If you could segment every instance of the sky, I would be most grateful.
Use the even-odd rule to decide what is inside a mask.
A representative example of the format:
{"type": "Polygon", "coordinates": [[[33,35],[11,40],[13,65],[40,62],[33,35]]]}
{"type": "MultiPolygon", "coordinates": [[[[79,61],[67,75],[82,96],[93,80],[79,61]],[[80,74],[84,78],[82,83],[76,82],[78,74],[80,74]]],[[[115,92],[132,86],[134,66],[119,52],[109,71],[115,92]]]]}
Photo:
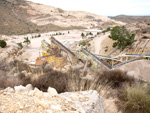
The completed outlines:
{"type": "Polygon", "coordinates": [[[114,16],[123,14],[126,15],[139,15],[143,16],[150,15],[150,0],[27,0],[29,1],[36,2],[34,3],[39,3],[52,6],[63,9],[64,10],[82,11],[85,11],[93,13],[104,16],[114,16]]]}

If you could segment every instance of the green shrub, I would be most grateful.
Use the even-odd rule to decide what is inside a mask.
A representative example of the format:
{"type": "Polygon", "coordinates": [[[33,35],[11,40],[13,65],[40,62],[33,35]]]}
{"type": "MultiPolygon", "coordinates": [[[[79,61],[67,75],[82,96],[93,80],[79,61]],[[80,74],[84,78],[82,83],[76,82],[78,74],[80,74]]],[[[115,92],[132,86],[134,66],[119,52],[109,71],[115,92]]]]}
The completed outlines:
{"type": "Polygon", "coordinates": [[[40,35],[39,33],[37,37],[41,37],[41,33],[40,35]]]}
{"type": "Polygon", "coordinates": [[[145,87],[141,85],[136,86],[128,87],[126,89],[119,93],[119,97],[121,101],[119,104],[122,110],[126,113],[150,113],[150,91],[149,93],[150,89],[149,91],[150,88],[149,87],[145,87]]]}
{"type": "Polygon", "coordinates": [[[111,33],[109,37],[110,38],[116,42],[113,43],[113,47],[118,47],[118,49],[124,50],[125,48],[129,46],[129,47],[133,45],[132,44],[137,40],[134,40],[135,36],[135,34],[134,33],[130,33],[125,27],[126,26],[118,27],[120,26],[115,26],[117,27],[112,28],[111,33]]]}
{"type": "Polygon", "coordinates": [[[0,40],[0,47],[4,48],[4,46],[5,48],[7,44],[6,41],[2,40],[0,40]]]}
{"type": "Polygon", "coordinates": [[[86,42],[84,41],[83,41],[79,43],[79,46],[86,46],[86,42]]]}
{"type": "Polygon", "coordinates": [[[23,46],[21,42],[16,44],[18,45],[22,50],[23,46]]]}
{"type": "Polygon", "coordinates": [[[82,38],[85,37],[85,34],[83,33],[81,33],[82,38]]]}
{"type": "Polygon", "coordinates": [[[102,31],[102,33],[108,32],[112,29],[109,27],[107,29],[102,31]]]}
{"type": "Polygon", "coordinates": [[[91,33],[90,31],[89,35],[93,35],[92,31],[91,33]]]}
{"type": "Polygon", "coordinates": [[[88,47],[92,44],[88,43],[88,47]]]}
{"type": "Polygon", "coordinates": [[[31,42],[27,36],[25,39],[24,37],[24,42],[22,43],[26,43],[28,46],[31,42]]]}

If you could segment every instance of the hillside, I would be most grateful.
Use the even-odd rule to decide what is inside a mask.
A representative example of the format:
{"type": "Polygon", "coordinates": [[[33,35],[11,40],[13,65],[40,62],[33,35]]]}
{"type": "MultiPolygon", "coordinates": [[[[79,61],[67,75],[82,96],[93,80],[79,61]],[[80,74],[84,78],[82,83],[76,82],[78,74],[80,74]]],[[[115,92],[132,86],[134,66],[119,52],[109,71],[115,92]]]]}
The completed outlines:
{"type": "Polygon", "coordinates": [[[65,11],[59,8],[57,8],[40,4],[38,4],[22,0],[1,0],[0,3],[0,16],[1,14],[0,23],[0,34],[12,35],[13,34],[23,34],[37,32],[43,32],[59,30],[74,29],[79,29],[93,27],[101,26],[105,26],[107,27],[109,25],[123,24],[123,23],[112,20],[106,17],[100,16],[86,12],[80,11],[65,11]]]}
{"type": "Polygon", "coordinates": [[[150,20],[150,16],[135,16],[121,15],[117,15],[119,16],[111,17],[109,18],[113,19],[117,21],[121,21],[127,23],[139,22],[148,21],[150,20]]]}

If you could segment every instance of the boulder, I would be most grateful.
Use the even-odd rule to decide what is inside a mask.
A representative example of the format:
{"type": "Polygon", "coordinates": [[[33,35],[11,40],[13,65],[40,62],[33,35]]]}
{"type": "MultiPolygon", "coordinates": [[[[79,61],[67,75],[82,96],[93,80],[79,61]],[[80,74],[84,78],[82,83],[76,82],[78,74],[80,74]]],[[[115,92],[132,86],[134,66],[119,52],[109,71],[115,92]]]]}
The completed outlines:
{"type": "Polygon", "coordinates": [[[88,91],[72,92],[67,92],[59,94],[57,94],[57,91],[53,88],[48,87],[48,92],[43,92],[36,88],[35,87],[33,91],[32,89],[32,85],[30,84],[25,87],[21,86],[15,86],[15,92],[12,88],[8,88],[0,91],[1,102],[0,111],[6,113],[19,111],[17,112],[26,112],[45,113],[43,112],[50,113],[104,113],[104,110],[102,98],[99,95],[97,91],[93,90],[88,91]],[[27,92],[25,93],[19,93],[21,92],[27,92]],[[49,96],[51,95],[56,95],[54,96],[49,96]],[[10,109],[5,109],[8,108],[10,109]]]}
{"type": "Polygon", "coordinates": [[[9,87],[7,87],[4,91],[8,93],[14,93],[15,92],[13,88],[9,87]]]}
{"type": "Polygon", "coordinates": [[[80,108],[78,109],[82,109],[86,112],[84,113],[104,113],[104,110],[102,98],[99,96],[98,92],[94,90],[89,90],[91,91],[74,92],[66,92],[59,95],[62,96],[62,97],[68,99],[66,100],[73,102],[71,103],[75,103],[76,107],[80,108]]]}
{"type": "Polygon", "coordinates": [[[15,86],[14,88],[16,93],[17,92],[19,93],[23,92],[27,92],[27,90],[24,86],[20,85],[21,86],[15,86]]]}
{"type": "Polygon", "coordinates": [[[127,75],[130,76],[134,77],[134,78],[142,80],[146,82],[150,82],[150,67],[149,69],[150,65],[150,60],[135,60],[137,61],[130,62],[121,66],[120,66],[115,69],[119,69],[125,72],[127,72],[127,75]]]}
{"type": "Polygon", "coordinates": [[[28,95],[33,96],[35,96],[39,98],[43,98],[44,97],[44,93],[37,88],[34,88],[34,90],[29,91],[28,95]]]}
{"type": "Polygon", "coordinates": [[[28,91],[33,90],[33,86],[30,84],[26,85],[27,92],[28,91]]]}
{"type": "Polygon", "coordinates": [[[56,89],[49,87],[47,91],[50,96],[53,96],[58,94],[56,90],[56,89]]]}

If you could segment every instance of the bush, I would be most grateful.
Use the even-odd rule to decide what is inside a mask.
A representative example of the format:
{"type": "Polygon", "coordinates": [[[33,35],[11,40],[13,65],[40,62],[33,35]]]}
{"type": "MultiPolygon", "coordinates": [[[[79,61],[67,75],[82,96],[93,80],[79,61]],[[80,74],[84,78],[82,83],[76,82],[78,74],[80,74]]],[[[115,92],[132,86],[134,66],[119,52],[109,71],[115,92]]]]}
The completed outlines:
{"type": "Polygon", "coordinates": [[[98,77],[97,77],[92,80],[91,80],[87,78],[82,78],[83,74],[82,76],[83,73],[76,69],[71,69],[66,73],[67,75],[67,90],[68,92],[81,91],[91,90],[95,90],[99,93],[101,93],[102,90],[108,91],[109,87],[110,89],[110,84],[105,81],[106,80],[98,79],[98,77]]]}
{"type": "Polygon", "coordinates": [[[88,43],[88,47],[92,44],[88,43]]]}
{"type": "Polygon", "coordinates": [[[121,87],[125,84],[129,84],[129,85],[133,84],[135,80],[134,79],[134,78],[127,76],[126,73],[120,70],[112,70],[110,71],[104,71],[101,73],[97,73],[98,78],[99,80],[103,79],[109,83],[109,82],[112,83],[112,87],[115,88],[121,87]]]}
{"type": "Polygon", "coordinates": [[[28,46],[31,42],[27,36],[25,39],[24,37],[24,42],[22,43],[26,43],[28,46]]]}
{"type": "Polygon", "coordinates": [[[44,75],[42,75],[36,80],[32,81],[31,85],[32,84],[35,88],[36,87],[41,90],[43,91],[47,91],[48,87],[52,87],[56,89],[58,93],[65,92],[66,90],[66,75],[64,73],[57,71],[52,70],[48,72],[43,74],[44,75]]]}
{"type": "Polygon", "coordinates": [[[4,48],[4,46],[5,48],[7,44],[6,41],[2,40],[0,40],[0,47],[4,48]]]}
{"type": "Polygon", "coordinates": [[[22,43],[17,43],[17,44],[22,50],[23,46],[22,43]]]}
{"type": "Polygon", "coordinates": [[[39,33],[37,37],[41,37],[41,33],[40,35],[39,33]]]}
{"type": "Polygon", "coordinates": [[[82,38],[86,36],[85,35],[84,33],[81,33],[81,36],[82,38]]]}
{"type": "Polygon", "coordinates": [[[137,85],[139,86],[134,86],[126,88],[126,89],[119,93],[119,97],[121,101],[119,104],[122,110],[126,113],[150,113],[150,89],[149,87],[145,87],[141,85],[137,85]]]}
{"type": "Polygon", "coordinates": [[[114,40],[116,42],[113,43],[113,47],[118,47],[118,49],[124,50],[125,48],[129,46],[129,47],[133,45],[132,44],[137,40],[134,40],[135,36],[135,34],[134,33],[130,33],[125,27],[126,26],[118,27],[120,26],[115,26],[117,27],[112,28],[111,33],[112,34],[108,37],[114,40]]]}

